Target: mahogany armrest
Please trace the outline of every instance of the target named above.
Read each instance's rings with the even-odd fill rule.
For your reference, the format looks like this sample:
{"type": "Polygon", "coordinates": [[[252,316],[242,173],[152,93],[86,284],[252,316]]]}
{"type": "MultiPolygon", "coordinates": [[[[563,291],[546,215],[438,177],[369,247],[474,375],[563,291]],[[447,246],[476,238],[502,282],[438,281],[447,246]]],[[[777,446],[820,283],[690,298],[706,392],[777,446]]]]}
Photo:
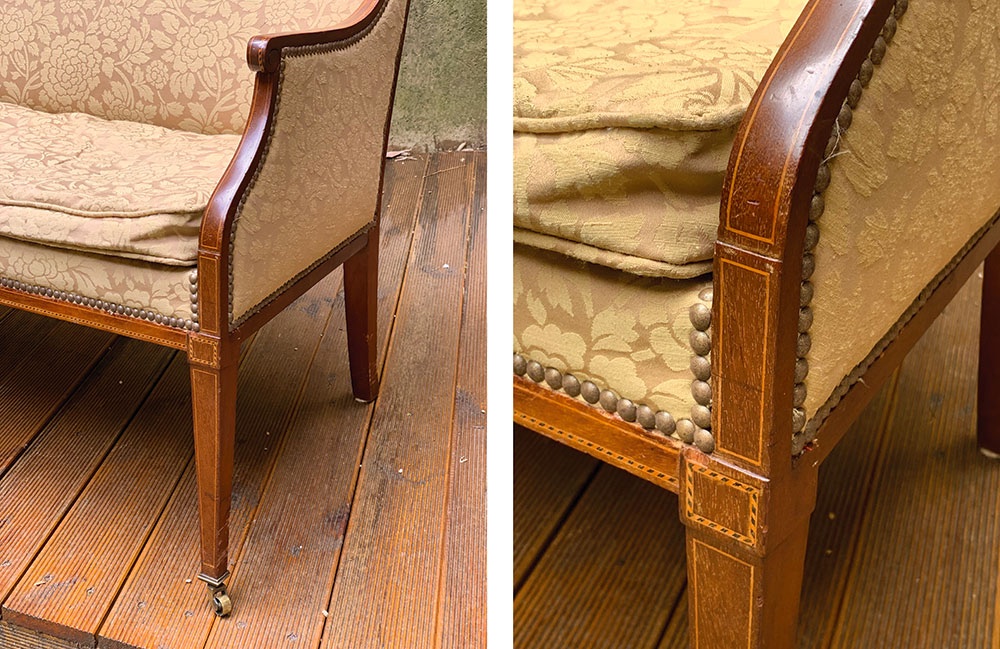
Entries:
{"type": "Polygon", "coordinates": [[[974,6],[938,0],[910,4],[905,0],[862,0],[858,2],[810,2],[780,50],[754,98],[736,140],[723,193],[715,261],[717,329],[713,348],[714,432],[733,456],[790,467],[788,459],[823,443],[811,459],[821,459],[930,322],[997,241],[1000,194],[1000,133],[990,113],[997,79],[985,42],[996,42],[992,21],[974,6]]]}
{"type": "Polygon", "coordinates": [[[348,42],[359,34],[370,28],[373,23],[378,20],[387,3],[383,0],[366,0],[342,23],[331,29],[311,32],[299,32],[256,36],[249,40],[247,51],[247,61],[250,69],[256,72],[277,72],[280,65],[281,50],[288,47],[335,45],[339,43],[348,42]]]}
{"type": "Polygon", "coordinates": [[[248,121],[238,150],[211,199],[202,221],[199,251],[199,285],[214,296],[201,315],[202,330],[212,333],[235,329],[287,289],[376,224],[393,99],[409,0],[366,0],[344,23],[330,30],[253,37],[248,44],[248,65],[257,73],[248,121]]]}
{"type": "Polygon", "coordinates": [[[834,126],[852,84],[895,7],[894,0],[858,0],[850,2],[809,1],[765,75],[738,131],[724,184],[714,264],[715,289],[712,350],[713,426],[720,456],[764,474],[779,475],[792,470],[793,394],[796,378],[804,240],[819,170],[834,126]]]}

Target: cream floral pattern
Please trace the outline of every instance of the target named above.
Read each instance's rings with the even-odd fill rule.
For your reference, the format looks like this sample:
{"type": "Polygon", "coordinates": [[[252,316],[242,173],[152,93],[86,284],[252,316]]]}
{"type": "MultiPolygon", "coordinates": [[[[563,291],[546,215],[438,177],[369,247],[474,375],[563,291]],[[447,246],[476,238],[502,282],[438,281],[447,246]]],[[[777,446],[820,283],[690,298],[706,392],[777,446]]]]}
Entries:
{"type": "Polygon", "coordinates": [[[713,252],[722,184],[737,125],[774,54],[805,4],[805,0],[679,0],[665,8],[661,3],[626,0],[520,0],[515,4],[514,49],[514,221],[519,241],[640,275],[685,278],[707,272],[713,252]]]}
{"type": "Polygon", "coordinates": [[[628,0],[517,0],[514,11],[514,106],[515,130],[529,132],[561,132],[614,126],[702,130],[722,128],[738,123],[775,52],[806,4],[805,0],[673,0],[667,7],[661,2],[628,0]]]}
{"type": "Polygon", "coordinates": [[[109,121],[79,113],[50,114],[0,102],[0,236],[81,250],[150,260],[168,264],[189,265],[195,263],[202,212],[236,149],[240,138],[234,135],[202,135],[125,121],[109,121]]]}
{"type": "Polygon", "coordinates": [[[692,373],[689,369],[692,355],[689,337],[693,329],[688,313],[689,307],[699,301],[698,292],[711,285],[710,278],[683,281],[639,277],[520,245],[514,245],[514,351],[540,363],[616,391],[622,397],[671,413],[676,417],[687,417],[695,402],[691,394],[692,373]]]}
{"type": "Polygon", "coordinates": [[[820,238],[816,253],[814,316],[805,408],[809,417],[816,415],[846,375],[873,350],[923,289],[1000,207],[1000,24],[1000,4],[989,0],[913,0],[855,113],[853,124],[843,137],[842,152],[831,166],[833,180],[826,194],[826,210],[819,222],[820,238]]]}
{"type": "Polygon", "coordinates": [[[721,187],[734,137],[734,128],[705,132],[618,128],[555,134],[514,133],[514,209],[515,241],[561,252],[571,257],[642,275],[687,278],[709,271],[717,229],[721,187]]]}
{"type": "Polygon", "coordinates": [[[0,100],[52,112],[83,112],[110,119],[130,120],[203,133],[238,133],[244,129],[254,79],[245,62],[247,40],[257,34],[324,29],[340,24],[360,5],[360,0],[131,0],[65,0],[61,2],[39,2],[35,0],[4,0],[0,18],[0,100]]]}
{"type": "Polygon", "coordinates": [[[34,286],[72,293],[88,298],[105,301],[136,309],[146,309],[167,317],[190,320],[193,314],[189,282],[190,268],[135,261],[114,257],[76,252],[0,237],[0,277],[34,286]]]}
{"type": "Polygon", "coordinates": [[[362,39],[345,48],[322,52],[307,48],[287,52],[283,64],[279,107],[266,157],[239,214],[235,229],[232,268],[234,318],[247,314],[287,283],[371,223],[375,218],[383,156],[383,143],[396,60],[407,9],[405,0],[390,0],[378,22],[362,39]]]}

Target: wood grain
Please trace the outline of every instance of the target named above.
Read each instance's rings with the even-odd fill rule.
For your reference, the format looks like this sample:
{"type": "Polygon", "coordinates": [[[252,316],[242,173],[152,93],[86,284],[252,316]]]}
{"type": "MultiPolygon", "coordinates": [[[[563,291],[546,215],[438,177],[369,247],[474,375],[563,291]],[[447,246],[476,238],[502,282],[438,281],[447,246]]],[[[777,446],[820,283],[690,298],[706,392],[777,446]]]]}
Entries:
{"type": "Polygon", "coordinates": [[[435,565],[442,557],[444,524],[460,331],[454,325],[455,314],[461,313],[471,194],[475,185],[475,170],[464,162],[467,153],[439,154],[427,175],[424,198],[383,375],[383,386],[375,408],[351,518],[336,579],[323,647],[433,647],[440,574],[424,568],[435,565]],[[362,612],[352,602],[367,602],[362,612]]]}
{"type": "Polygon", "coordinates": [[[595,476],[599,462],[593,458],[519,426],[514,426],[514,472],[517,477],[513,486],[514,509],[513,528],[515,594],[517,593],[565,519],[575,506],[579,498],[595,476]]]}
{"type": "Polygon", "coordinates": [[[684,530],[677,517],[677,500],[674,495],[617,469],[603,466],[518,593],[514,602],[514,645],[520,649],[559,647],[628,647],[636,649],[655,646],[673,608],[681,594],[685,583],[684,530]]]}
{"type": "Polygon", "coordinates": [[[0,479],[0,603],[5,600],[18,580],[104,458],[175,353],[162,348],[119,338],[106,355],[48,426],[38,436],[17,463],[0,479]]]}
{"type": "Polygon", "coordinates": [[[483,360],[486,356],[486,159],[484,154],[471,154],[475,173],[470,213],[469,240],[465,269],[465,292],[462,305],[457,379],[455,389],[447,501],[437,618],[437,637],[434,645],[444,648],[463,649],[486,646],[486,619],[479,613],[487,607],[486,532],[486,419],[487,397],[483,360]]]}
{"type": "Polygon", "coordinates": [[[94,635],[183,471],[192,458],[192,437],[188,417],[177,417],[190,407],[186,363],[176,359],[74,504],[3,605],[2,618],[17,625],[92,646],[96,641],[94,635]]]}
{"type": "Polygon", "coordinates": [[[3,358],[10,363],[11,372],[0,380],[0,473],[4,472],[104,353],[113,337],[107,334],[64,323],[60,323],[50,329],[42,330],[52,334],[44,338],[44,343],[34,347],[29,336],[23,354],[15,355],[8,352],[3,358]]]}

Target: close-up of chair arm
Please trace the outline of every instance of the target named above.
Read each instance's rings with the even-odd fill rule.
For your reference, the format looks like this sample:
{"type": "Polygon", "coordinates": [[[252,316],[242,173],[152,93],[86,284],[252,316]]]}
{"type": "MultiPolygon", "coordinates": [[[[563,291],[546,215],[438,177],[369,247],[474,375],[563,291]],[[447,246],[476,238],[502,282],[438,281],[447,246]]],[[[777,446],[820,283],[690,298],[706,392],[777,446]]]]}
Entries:
{"type": "Polygon", "coordinates": [[[230,313],[202,314],[202,320],[218,319],[221,327],[235,328],[294,282],[344,248],[364,239],[368,230],[376,226],[389,121],[408,2],[404,0],[367,1],[343,25],[331,31],[254,37],[248,46],[248,64],[257,74],[250,116],[239,149],[211,201],[203,221],[199,249],[199,272],[203,289],[216,290],[230,313]]]}
{"type": "MultiPolygon", "coordinates": [[[[978,47],[995,27],[973,12],[942,1],[916,3],[868,1],[849,8],[811,2],[783,46],[752,104],[737,139],[724,192],[716,267],[717,305],[750,304],[766,295],[765,318],[748,328],[731,327],[736,336],[715,335],[714,344],[739,344],[751,333],[761,339],[756,350],[775,371],[751,390],[773,393],[775,435],[785,438],[790,424],[794,438],[792,453],[797,455],[813,443],[823,422],[992,224],[1000,203],[1000,139],[993,88],[1000,82],[991,50],[978,47]]],[[[744,399],[742,387],[726,390],[727,381],[743,386],[744,357],[725,347],[712,350],[717,413],[726,413],[726,395],[744,399]]],[[[731,309],[725,319],[742,317],[731,309]]]]}

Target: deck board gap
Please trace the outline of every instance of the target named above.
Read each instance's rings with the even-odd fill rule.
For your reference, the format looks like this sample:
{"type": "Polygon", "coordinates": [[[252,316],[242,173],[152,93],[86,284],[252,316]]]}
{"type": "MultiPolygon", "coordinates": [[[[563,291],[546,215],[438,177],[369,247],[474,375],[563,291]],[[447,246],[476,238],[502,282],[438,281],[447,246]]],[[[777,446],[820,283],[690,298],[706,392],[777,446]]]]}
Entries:
{"type": "Polygon", "coordinates": [[[604,464],[603,462],[598,462],[591,469],[587,476],[573,496],[568,505],[557,518],[555,523],[520,578],[514,585],[514,597],[516,597],[552,544],[561,532],[566,522],[571,516],[590,487],[594,482],[604,464]]]}
{"type": "MultiPolygon", "coordinates": [[[[462,330],[466,324],[466,306],[468,299],[470,264],[474,242],[471,235],[474,216],[471,210],[474,204],[476,181],[475,166],[462,165],[460,168],[469,172],[469,182],[467,182],[466,208],[464,234],[464,257],[462,261],[462,276],[460,284],[457,313],[461,314],[459,321],[459,349],[455,357],[453,374],[454,382],[452,392],[456,395],[461,375],[461,368],[464,357],[461,341],[462,330]]],[[[443,611],[442,603],[446,586],[448,546],[447,533],[449,526],[449,515],[452,495],[453,473],[447,469],[445,477],[443,511],[440,536],[442,540],[439,550],[437,583],[434,622],[434,649],[439,649],[441,644],[442,615],[443,611]]],[[[457,400],[452,398],[446,425],[448,442],[444,466],[450,470],[452,461],[456,435],[455,424],[457,400]]]]}
{"type": "Polygon", "coordinates": [[[887,388],[888,396],[888,405],[880,415],[874,452],[877,457],[869,474],[863,478],[864,488],[860,506],[861,516],[851,540],[845,561],[847,565],[844,575],[837,586],[833,598],[831,613],[832,622],[828,627],[828,632],[817,649],[828,649],[838,633],[850,590],[849,586],[856,571],[856,561],[861,550],[862,536],[861,532],[867,524],[871,514],[871,505],[877,494],[877,489],[887,458],[887,450],[890,436],[889,431],[898,409],[899,397],[898,385],[901,368],[897,368],[889,379],[887,388]]]}

